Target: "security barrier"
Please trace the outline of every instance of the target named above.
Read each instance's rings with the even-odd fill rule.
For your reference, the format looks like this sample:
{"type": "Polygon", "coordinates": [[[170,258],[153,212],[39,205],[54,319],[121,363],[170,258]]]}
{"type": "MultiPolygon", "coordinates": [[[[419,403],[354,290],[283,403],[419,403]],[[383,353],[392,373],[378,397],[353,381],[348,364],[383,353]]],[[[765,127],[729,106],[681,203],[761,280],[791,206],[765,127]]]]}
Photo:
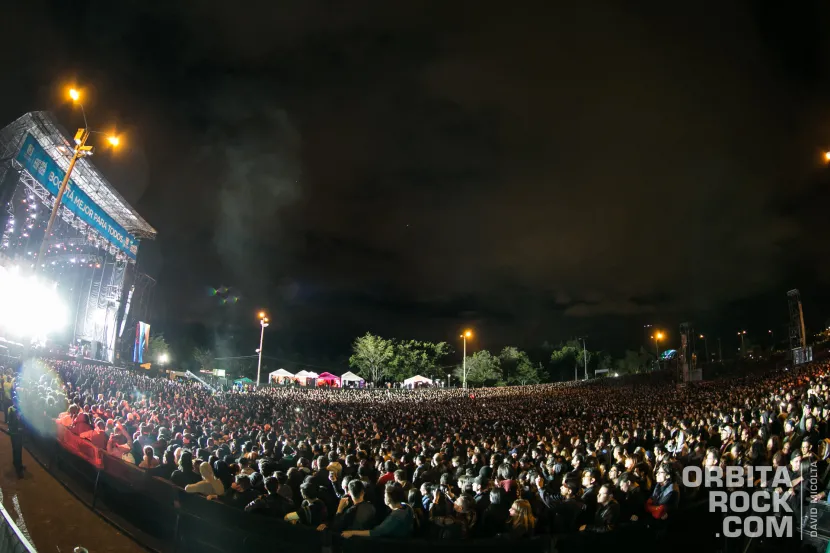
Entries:
{"type": "Polygon", "coordinates": [[[11,518],[5,508],[0,503],[0,553],[36,553],[35,549],[22,533],[11,518]]]}
{"type": "Polygon", "coordinates": [[[61,446],[69,452],[85,460],[91,465],[97,469],[103,468],[102,456],[106,454],[93,445],[89,440],[83,439],[73,433],[61,424],[56,424],[56,437],[61,446]]]}

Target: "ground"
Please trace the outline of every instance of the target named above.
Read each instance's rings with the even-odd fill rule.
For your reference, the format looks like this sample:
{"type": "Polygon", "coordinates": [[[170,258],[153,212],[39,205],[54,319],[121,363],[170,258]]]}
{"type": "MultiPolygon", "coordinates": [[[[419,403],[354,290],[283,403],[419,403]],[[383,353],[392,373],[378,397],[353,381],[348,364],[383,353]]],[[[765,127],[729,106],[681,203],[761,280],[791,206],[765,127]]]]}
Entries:
{"type": "Polygon", "coordinates": [[[39,465],[24,449],[23,460],[26,469],[24,479],[18,479],[12,466],[11,443],[7,434],[0,432],[0,499],[3,505],[40,553],[70,553],[77,546],[83,546],[91,553],[115,552],[120,553],[146,553],[146,550],[99,517],[71,494],[39,465]]]}

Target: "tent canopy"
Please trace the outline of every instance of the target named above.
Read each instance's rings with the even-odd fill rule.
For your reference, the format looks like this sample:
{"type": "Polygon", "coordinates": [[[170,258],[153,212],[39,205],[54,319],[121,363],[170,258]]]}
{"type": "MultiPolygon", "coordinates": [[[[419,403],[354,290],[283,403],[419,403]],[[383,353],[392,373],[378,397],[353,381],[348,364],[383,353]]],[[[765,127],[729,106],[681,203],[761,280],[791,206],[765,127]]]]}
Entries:
{"type": "Polygon", "coordinates": [[[318,376],[319,381],[320,380],[331,381],[340,381],[340,377],[337,377],[337,376],[327,372],[324,372],[318,376]]]}
{"type": "Polygon", "coordinates": [[[245,377],[238,379],[234,380],[234,384],[243,384],[254,383],[252,382],[254,381],[247,377],[245,377]]]}
{"type": "Polygon", "coordinates": [[[431,384],[434,382],[430,379],[419,375],[414,376],[404,380],[404,385],[416,384],[421,383],[431,384]]]}
{"type": "Polygon", "coordinates": [[[284,369],[281,368],[275,371],[274,371],[269,374],[269,377],[294,377],[294,374],[293,374],[288,371],[284,369]]]}
{"type": "Polygon", "coordinates": [[[350,371],[346,373],[344,373],[341,377],[341,381],[346,382],[360,382],[365,380],[352,372],[350,371]]]}
{"type": "Polygon", "coordinates": [[[299,379],[304,378],[314,378],[316,379],[319,375],[316,373],[303,370],[294,375],[294,377],[299,379]]]}

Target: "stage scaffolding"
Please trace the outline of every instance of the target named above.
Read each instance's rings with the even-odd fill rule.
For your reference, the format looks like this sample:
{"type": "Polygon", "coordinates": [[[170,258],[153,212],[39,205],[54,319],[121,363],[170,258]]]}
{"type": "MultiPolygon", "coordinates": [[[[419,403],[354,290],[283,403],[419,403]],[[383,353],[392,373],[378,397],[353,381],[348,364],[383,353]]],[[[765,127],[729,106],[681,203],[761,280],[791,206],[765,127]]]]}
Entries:
{"type": "MultiPolygon", "coordinates": [[[[128,330],[123,330],[124,317],[132,318],[124,306],[128,293],[125,289],[125,277],[135,271],[135,261],[63,205],[58,212],[44,260],[43,274],[57,282],[59,293],[69,307],[70,317],[65,334],[54,338],[54,345],[78,348],[92,358],[113,362],[119,335],[131,336],[128,330]]],[[[67,171],[72,152],[72,144],[52,114],[45,112],[33,112],[24,115],[0,131],[0,233],[0,252],[5,261],[28,267],[32,266],[45,230],[45,222],[54,203],[54,196],[16,160],[27,135],[31,135],[61,169],[67,171]]],[[[126,201],[87,158],[80,158],[70,178],[91,200],[125,230],[139,239],[155,239],[156,232],[126,201]]]]}

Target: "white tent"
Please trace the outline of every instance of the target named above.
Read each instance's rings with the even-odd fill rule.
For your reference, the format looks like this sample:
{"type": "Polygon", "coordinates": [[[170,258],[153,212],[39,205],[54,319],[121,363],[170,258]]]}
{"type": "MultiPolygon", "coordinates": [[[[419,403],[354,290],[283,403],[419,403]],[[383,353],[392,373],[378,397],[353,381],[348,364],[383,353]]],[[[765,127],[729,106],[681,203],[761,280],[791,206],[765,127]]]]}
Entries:
{"type": "Polygon", "coordinates": [[[343,383],[350,382],[360,382],[365,380],[354,373],[350,371],[345,373],[341,376],[341,380],[343,383]]]}
{"type": "Polygon", "coordinates": [[[285,380],[294,378],[294,375],[288,371],[281,368],[275,371],[274,371],[269,374],[269,382],[283,383],[285,380]]]}
{"type": "Polygon", "coordinates": [[[341,387],[359,387],[361,388],[365,386],[365,380],[351,371],[349,371],[341,376],[341,387]]]}
{"type": "Polygon", "coordinates": [[[308,371],[302,370],[293,377],[300,385],[305,386],[309,384],[309,380],[313,380],[312,385],[313,386],[317,379],[319,375],[317,373],[308,371]]]}
{"type": "Polygon", "coordinates": [[[431,379],[424,377],[420,375],[416,375],[403,381],[404,387],[413,388],[420,385],[431,385],[434,383],[431,379]]]}

